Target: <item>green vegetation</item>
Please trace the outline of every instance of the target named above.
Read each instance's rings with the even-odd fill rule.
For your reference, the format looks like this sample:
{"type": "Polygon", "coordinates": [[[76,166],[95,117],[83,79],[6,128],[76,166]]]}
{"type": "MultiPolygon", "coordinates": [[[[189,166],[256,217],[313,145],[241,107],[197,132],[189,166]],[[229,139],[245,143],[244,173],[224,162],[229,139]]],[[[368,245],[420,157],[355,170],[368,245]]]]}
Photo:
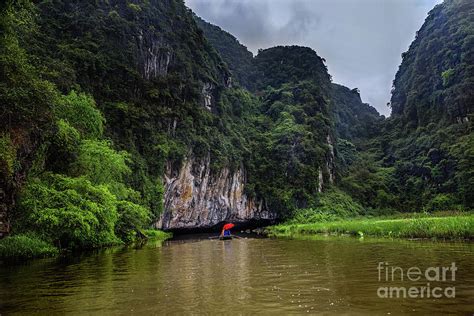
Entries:
{"type": "Polygon", "coordinates": [[[93,186],[91,182],[83,178],[71,178],[58,175],[51,175],[43,180],[31,181],[26,187],[22,195],[21,203],[24,230],[28,231],[30,227],[35,227],[35,231],[39,233],[45,238],[57,243],[59,247],[90,247],[113,244],[118,242],[114,234],[114,226],[117,220],[116,199],[105,186],[93,186]]]}
{"type": "MultiPolygon", "coordinates": [[[[0,3],[0,104],[4,105],[0,116],[0,170],[0,218],[7,216],[15,234],[31,235],[59,248],[90,248],[130,242],[145,238],[146,232],[163,212],[165,195],[164,176],[175,176],[185,158],[192,157],[196,163],[194,171],[210,158],[210,178],[218,177],[222,168],[244,168],[246,181],[244,193],[291,223],[311,223],[360,216],[390,214],[394,212],[470,210],[474,208],[474,135],[472,131],[473,77],[472,54],[474,42],[469,21],[472,4],[469,0],[447,0],[432,10],[403,60],[394,82],[391,104],[393,116],[386,120],[360,99],[359,91],[331,83],[324,60],[308,47],[280,46],[259,51],[255,58],[231,35],[193,15],[180,0],[131,2],[119,0],[78,4],[62,0],[50,1],[8,0],[0,3]],[[240,85],[232,85],[232,75],[240,85]]],[[[428,233],[440,237],[445,219],[427,219],[433,230],[428,233]]],[[[445,232],[449,237],[457,231],[447,224],[445,232]]],[[[473,232],[460,227],[460,235],[473,232]]],[[[409,233],[399,226],[400,237],[409,233]]]]}
{"type": "Polygon", "coordinates": [[[140,194],[127,186],[123,181],[124,176],[132,171],[128,166],[129,158],[126,152],[118,152],[112,148],[112,142],[102,139],[102,126],[103,118],[90,95],[72,93],[61,97],[55,118],[58,123],[50,146],[44,145],[44,154],[36,157],[43,160],[43,167],[30,173],[29,179],[21,193],[16,213],[18,232],[28,232],[32,230],[44,239],[59,247],[78,248],[88,248],[121,243],[120,238],[126,242],[132,241],[133,231],[142,229],[148,225],[151,215],[149,209],[140,205],[140,194]]]}
{"type": "MultiPolygon", "coordinates": [[[[335,84],[330,85],[330,103],[309,114],[311,119],[322,118],[319,128],[324,135],[324,120],[328,120],[329,134],[335,141],[335,186],[347,194],[363,208],[362,214],[386,214],[396,212],[472,209],[473,176],[472,133],[472,80],[473,76],[472,59],[471,26],[468,22],[468,12],[473,11],[470,1],[445,1],[432,10],[407,53],[403,53],[403,61],[395,79],[391,106],[393,111],[392,118],[385,119],[373,108],[361,101],[358,89],[351,89],[335,84]]],[[[285,139],[296,144],[303,144],[299,137],[305,130],[304,124],[298,125],[299,114],[294,108],[294,102],[290,97],[292,90],[287,88],[283,99],[266,94],[271,88],[279,90],[307,81],[322,86],[320,93],[310,92],[321,99],[320,105],[327,102],[328,82],[323,59],[312,55],[312,51],[296,47],[277,47],[260,51],[254,59],[251,74],[252,88],[262,99],[262,116],[255,138],[262,146],[256,147],[255,170],[250,173],[251,191],[263,196],[286,218],[303,213],[297,209],[316,208],[319,200],[330,192],[319,194],[309,187],[315,184],[317,165],[298,159],[292,164],[292,156],[304,155],[305,149],[279,146],[269,141],[266,136],[276,136],[283,130],[285,139]],[[303,186],[287,181],[288,165],[299,172],[303,186]],[[310,167],[314,174],[302,173],[297,167],[310,167]],[[286,123],[274,128],[271,123],[279,120],[286,123]],[[278,166],[275,170],[268,166],[278,166]],[[279,156],[274,154],[279,149],[279,156]]],[[[235,46],[234,52],[244,52],[236,40],[231,46],[232,37],[201,20],[205,34],[228,64],[238,64],[229,54],[230,47],[235,46]],[[230,42],[225,47],[220,45],[224,42],[230,42]]],[[[320,166],[328,162],[327,152],[319,151],[320,166]]],[[[312,107],[312,102],[303,102],[296,107],[308,109],[312,107]]],[[[313,148],[324,148],[324,140],[319,138],[313,148]]],[[[242,63],[247,62],[244,54],[235,54],[242,63]]],[[[325,172],[324,183],[328,184],[328,172],[325,172]]]]}
{"type": "MultiPolygon", "coordinates": [[[[258,54],[255,58],[254,63],[255,68],[252,75],[252,79],[255,83],[256,90],[262,89],[269,86],[277,88],[286,83],[297,83],[303,81],[312,81],[325,93],[329,93],[330,85],[330,76],[324,63],[325,61],[310,48],[297,46],[278,46],[269,49],[259,50],[258,54]]],[[[324,97],[329,98],[325,94],[324,97]]]]}
{"type": "Polygon", "coordinates": [[[2,173],[6,175],[8,177],[12,175],[14,171],[15,155],[16,157],[15,149],[13,145],[12,144],[10,135],[8,133],[6,134],[2,134],[0,137],[0,157],[2,157],[2,163],[1,167],[2,169],[2,173]]]}
{"type": "Polygon", "coordinates": [[[324,193],[314,208],[298,209],[292,214],[291,219],[287,220],[285,224],[295,224],[316,223],[322,221],[326,221],[358,216],[361,215],[365,215],[365,209],[348,195],[342,191],[336,189],[332,189],[324,193]]]}
{"type": "Polygon", "coordinates": [[[392,116],[382,121],[364,105],[357,105],[357,91],[352,90],[352,98],[347,88],[336,86],[333,94],[336,130],[339,137],[337,144],[339,172],[340,180],[338,186],[364,207],[370,214],[378,213],[449,210],[472,210],[474,206],[472,177],[474,170],[472,115],[474,69],[472,65],[472,25],[469,21],[469,13],[474,9],[471,1],[462,0],[458,1],[446,1],[432,10],[407,52],[403,54],[403,60],[394,81],[391,102],[392,116]]]}
{"type": "Polygon", "coordinates": [[[394,81],[391,102],[392,116],[385,124],[383,137],[378,140],[383,154],[380,158],[385,166],[394,168],[392,192],[397,194],[398,208],[415,210],[436,208],[436,204],[443,198],[442,209],[472,209],[474,205],[473,195],[465,190],[467,185],[472,193],[473,151],[472,115],[474,100],[474,69],[473,65],[474,31],[470,16],[474,9],[472,1],[460,0],[458,1],[447,1],[435,7],[429,14],[408,51],[402,55],[403,59],[394,81]]]}
{"type": "MultiPolygon", "coordinates": [[[[1,114],[1,121],[8,124],[0,126],[0,187],[6,198],[1,201],[1,210],[13,208],[8,215],[16,236],[33,233],[50,245],[60,248],[90,248],[131,242],[147,237],[143,232],[162,212],[164,191],[162,179],[166,161],[178,164],[191,148],[204,148],[202,156],[215,144],[213,151],[226,154],[229,140],[223,136],[228,126],[217,126],[216,115],[201,107],[201,88],[204,81],[214,87],[214,106],[219,103],[219,88],[226,82],[227,70],[217,54],[204,39],[186,8],[178,1],[135,4],[99,3],[100,11],[92,5],[72,8],[68,1],[43,1],[33,5],[31,1],[5,1],[1,6],[2,31],[0,57],[2,76],[0,83],[0,102],[8,105],[1,114]],[[158,47],[154,54],[165,54],[173,49],[173,58],[165,65],[154,65],[154,71],[147,68],[151,57],[142,54],[151,46],[158,47]],[[134,42],[133,35],[144,31],[142,43],[134,42]],[[126,34],[126,41],[118,40],[113,34],[126,34]],[[169,132],[174,120],[179,130],[169,132]],[[176,21],[182,21],[182,27],[176,25],[176,21]],[[78,14],[69,16],[71,9],[78,14]]],[[[212,162],[224,164],[241,155],[235,154],[212,162]]]]}
{"type": "Polygon", "coordinates": [[[339,141],[350,141],[363,149],[364,141],[373,137],[379,135],[381,126],[383,122],[383,117],[378,113],[376,109],[368,104],[362,102],[358,88],[351,89],[334,83],[332,85],[332,105],[331,109],[333,113],[335,129],[339,141]]]}
{"type": "MultiPolygon", "coordinates": [[[[163,186],[163,175],[167,162],[176,168],[191,151],[200,158],[205,157],[210,149],[216,152],[213,162],[216,166],[228,163],[241,163],[240,155],[229,152],[229,143],[240,143],[227,136],[232,133],[220,118],[228,113],[211,113],[202,104],[202,89],[205,84],[209,85],[212,98],[212,107],[216,111],[224,85],[229,76],[227,68],[213,48],[205,40],[201,31],[196,25],[191,14],[180,0],[165,2],[155,0],[146,2],[110,1],[77,7],[68,1],[40,1],[37,5],[36,31],[25,38],[25,47],[35,66],[44,71],[41,75],[55,85],[60,91],[68,93],[72,90],[90,95],[105,118],[103,122],[104,138],[110,142],[112,148],[128,152],[127,165],[131,171],[124,176],[124,181],[134,190],[140,193],[142,204],[151,210],[151,220],[155,220],[162,212],[163,186]],[[77,13],[70,17],[71,10],[77,13]]],[[[59,106],[58,111],[77,118],[75,128],[79,131],[96,118],[96,112],[76,114],[79,108],[64,110],[59,106]]],[[[100,132],[100,125],[97,130],[89,132],[94,133],[100,132]]]]}
{"type": "Polygon", "coordinates": [[[249,173],[249,181],[254,187],[255,193],[259,196],[265,196],[269,207],[283,215],[288,214],[296,208],[313,206],[316,202],[318,191],[322,185],[321,180],[327,182],[331,172],[325,164],[326,157],[330,154],[330,148],[327,142],[330,132],[330,124],[327,118],[328,112],[328,107],[323,90],[312,81],[302,81],[295,84],[285,84],[276,89],[270,87],[264,90],[262,99],[260,125],[255,129],[259,132],[253,135],[256,145],[253,149],[251,163],[248,167],[249,173]],[[325,177],[320,179],[320,173],[325,177]]]}
{"type": "Polygon", "coordinates": [[[284,237],[292,237],[300,235],[313,234],[345,234],[362,237],[365,236],[372,236],[398,238],[415,238],[458,239],[472,239],[474,235],[474,215],[469,215],[439,217],[421,217],[388,219],[374,218],[361,218],[349,220],[335,220],[331,219],[309,224],[293,224],[289,223],[266,228],[268,232],[271,236],[284,237]]]}
{"type": "Polygon", "coordinates": [[[208,23],[194,14],[193,16],[197,24],[202,30],[206,38],[218,52],[229,68],[233,76],[233,83],[237,82],[237,83],[250,90],[252,90],[254,86],[254,82],[252,82],[250,78],[253,71],[252,64],[253,54],[244,46],[231,34],[223,30],[219,27],[208,23]]]}
{"type": "Polygon", "coordinates": [[[24,235],[16,235],[14,236],[10,236],[0,240],[0,259],[7,258],[24,259],[37,258],[50,257],[59,254],[59,252],[57,248],[42,240],[34,236],[24,235]]]}
{"type": "Polygon", "coordinates": [[[148,238],[158,240],[164,240],[168,239],[172,237],[172,234],[167,232],[160,231],[160,230],[149,229],[144,231],[145,234],[148,238]]]}
{"type": "Polygon", "coordinates": [[[466,0],[458,0],[454,1],[446,1],[442,4],[436,6],[429,14],[408,51],[402,54],[403,59],[394,81],[394,88],[391,101],[391,106],[395,121],[402,121],[407,128],[415,130],[419,127],[427,126],[431,123],[437,123],[441,128],[467,116],[472,112],[473,97],[472,90],[473,86],[474,70],[472,61],[474,44],[473,27],[470,17],[473,9],[473,2],[466,0]]]}

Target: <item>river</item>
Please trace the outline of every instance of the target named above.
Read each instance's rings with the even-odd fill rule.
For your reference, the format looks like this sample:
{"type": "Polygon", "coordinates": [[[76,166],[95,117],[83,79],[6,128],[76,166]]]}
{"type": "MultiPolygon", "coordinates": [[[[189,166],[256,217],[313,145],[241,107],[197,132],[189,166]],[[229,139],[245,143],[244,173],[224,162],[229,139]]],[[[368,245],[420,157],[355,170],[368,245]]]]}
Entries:
{"type": "MultiPolygon", "coordinates": [[[[246,238],[227,241],[211,240],[201,235],[167,241],[162,245],[152,243],[140,248],[116,248],[53,259],[34,260],[20,265],[0,264],[0,314],[130,314],[257,314],[300,314],[317,313],[337,314],[341,313],[391,315],[418,313],[425,314],[458,313],[471,315],[474,311],[474,244],[420,241],[361,239],[346,237],[320,237],[301,239],[246,238]],[[404,273],[411,267],[418,267],[422,272],[429,268],[452,266],[453,262],[457,269],[454,282],[451,271],[447,271],[446,280],[427,282],[425,274],[419,281],[401,280],[400,268],[404,273]],[[385,297],[384,287],[426,287],[428,282],[432,288],[441,288],[435,294],[443,293],[442,298],[407,298],[385,297]],[[394,266],[398,266],[393,281],[384,272],[394,266]],[[450,297],[452,293],[445,288],[455,288],[455,297],[450,297]]],[[[435,270],[427,276],[436,277],[435,270]]]]}

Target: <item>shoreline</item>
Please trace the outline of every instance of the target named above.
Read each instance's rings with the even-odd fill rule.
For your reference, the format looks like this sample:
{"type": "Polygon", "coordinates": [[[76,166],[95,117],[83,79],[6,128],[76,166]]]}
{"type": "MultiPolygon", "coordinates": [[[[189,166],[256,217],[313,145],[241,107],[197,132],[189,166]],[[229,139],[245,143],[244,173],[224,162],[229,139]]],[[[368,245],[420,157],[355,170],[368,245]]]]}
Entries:
{"type": "Polygon", "coordinates": [[[344,219],[324,222],[310,223],[289,223],[266,227],[267,236],[274,237],[288,237],[314,235],[325,235],[362,237],[366,236],[371,237],[393,238],[425,240],[437,239],[441,240],[468,241],[474,240],[474,213],[465,215],[438,217],[396,218],[392,219],[382,218],[366,218],[344,219]]]}
{"type": "Polygon", "coordinates": [[[151,243],[161,243],[168,239],[173,238],[171,233],[158,230],[150,229],[142,231],[147,238],[141,239],[137,239],[130,243],[121,243],[105,245],[93,248],[82,248],[71,249],[65,248],[61,249],[43,240],[33,236],[19,234],[19,235],[8,236],[0,240],[0,263],[3,261],[29,260],[33,259],[56,258],[70,252],[77,252],[120,247],[126,247],[136,245],[151,243]]]}

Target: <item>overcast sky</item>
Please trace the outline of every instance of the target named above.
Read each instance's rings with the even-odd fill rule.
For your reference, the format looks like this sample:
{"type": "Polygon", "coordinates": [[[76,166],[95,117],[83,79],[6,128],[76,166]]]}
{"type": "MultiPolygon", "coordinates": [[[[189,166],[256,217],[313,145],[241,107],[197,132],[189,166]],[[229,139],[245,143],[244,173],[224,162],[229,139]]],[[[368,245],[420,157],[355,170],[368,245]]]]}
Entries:
{"type": "Polygon", "coordinates": [[[326,59],[329,70],[334,82],[353,88],[359,87],[363,101],[371,104],[382,114],[389,115],[390,110],[386,105],[389,100],[392,82],[401,60],[401,53],[407,50],[417,31],[421,26],[429,11],[443,0],[185,0],[186,4],[199,16],[236,36],[240,42],[256,55],[258,48],[266,48],[278,45],[298,45],[311,47],[322,57],[326,59]]]}

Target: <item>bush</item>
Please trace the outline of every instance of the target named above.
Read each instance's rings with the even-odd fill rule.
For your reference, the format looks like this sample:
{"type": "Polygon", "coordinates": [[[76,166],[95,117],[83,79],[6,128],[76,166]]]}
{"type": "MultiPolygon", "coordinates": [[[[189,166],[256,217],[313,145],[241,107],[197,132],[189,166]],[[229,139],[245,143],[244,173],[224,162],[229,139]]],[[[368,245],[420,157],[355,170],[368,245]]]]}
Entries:
{"type": "Polygon", "coordinates": [[[78,159],[73,165],[73,169],[77,175],[85,175],[93,184],[107,184],[115,182],[121,182],[123,175],[131,172],[127,164],[129,160],[129,154],[123,150],[119,152],[113,149],[111,141],[101,140],[84,140],[80,146],[78,159]]]}
{"type": "Polygon", "coordinates": [[[322,192],[318,205],[313,208],[300,209],[295,211],[293,217],[286,223],[291,224],[302,224],[332,221],[345,218],[354,217],[363,213],[365,213],[365,209],[359,204],[352,200],[350,196],[343,192],[336,189],[332,189],[323,193],[322,192]]]}
{"type": "Polygon", "coordinates": [[[18,235],[14,236],[10,236],[0,240],[0,258],[19,258],[23,259],[32,258],[49,257],[57,255],[59,252],[57,248],[46,242],[34,236],[24,235],[18,235]]]}
{"type": "Polygon", "coordinates": [[[285,223],[290,224],[303,224],[320,222],[333,221],[339,219],[336,215],[323,212],[320,210],[312,208],[302,209],[297,210],[291,220],[290,220],[285,223]]]}
{"type": "Polygon", "coordinates": [[[78,94],[74,91],[65,96],[62,96],[61,101],[55,109],[55,113],[58,118],[66,120],[69,124],[75,128],[86,138],[97,138],[102,136],[104,129],[104,119],[102,114],[96,107],[94,99],[92,97],[82,93],[78,94]]]}
{"type": "Polygon", "coordinates": [[[451,195],[447,194],[438,194],[429,202],[426,208],[426,211],[451,211],[457,209],[458,207],[455,200],[451,195]]]}
{"type": "Polygon", "coordinates": [[[117,223],[115,227],[115,231],[117,235],[125,242],[131,242],[136,239],[136,234],[140,229],[148,224],[150,220],[150,213],[148,209],[144,207],[134,203],[127,201],[120,201],[117,205],[117,210],[119,215],[117,223]]]}
{"type": "Polygon", "coordinates": [[[150,229],[144,231],[145,234],[148,238],[153,239],[165,240],[170,238],[172,237],[172,233],[165,232],[160,230],[150,229]]]}
{"type": "Polygon", "coordinates": [[[328,191],[323,193],[320,199],[317,209],[324,213],[332,214],[338,217],[344,218],[356,216],[362,214],[365,210],[360,204],[356,202],[346,193],[336,189],[332,189],[328,191]]]}
{"type": "Polygon", "coordinates": [[[80,133],[65,120],[60,119],[56,123],[54,136],[51,139],[51,143],[47,151],[47,155],[46,164],[50,170],[57,172],[68,172],[70,168],[70,165],[77,157],[80,141],[80,133]]]}
{"type": "Polygon", "coordinates": [[[102,185],[94,185],[84,178],[71,178],[59,175],[50,174],[45,180],[30,181],[23,193],[21,200],[21,206],[25,219],[25,228],[29,229],[34,226],[36,232],[42,237],[53,242],[57,242],[61,247],[96,247],[119,242],[114,233],[114,227],[118,217],[116,206],[117,202],[115,196],[111,194],[107,187],[102,185]]]}

